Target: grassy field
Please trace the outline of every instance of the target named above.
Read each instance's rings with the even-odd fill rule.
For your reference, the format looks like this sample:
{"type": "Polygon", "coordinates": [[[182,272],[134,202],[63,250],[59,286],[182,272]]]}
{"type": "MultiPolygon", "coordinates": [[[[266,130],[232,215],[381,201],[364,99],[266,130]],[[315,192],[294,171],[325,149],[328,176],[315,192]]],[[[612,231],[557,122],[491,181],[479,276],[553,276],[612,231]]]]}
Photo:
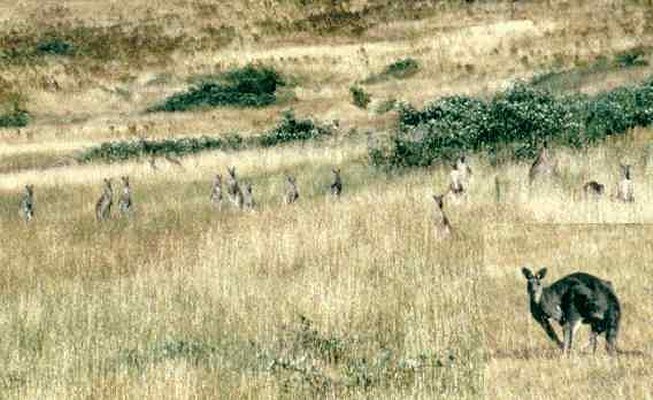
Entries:
{"type": "Polygon", "coordinates": [[[417,104],[449,93],[488,95],[515,80],[554,70],[582,70],[581,79],[556,84],[589,93],[650,77],[652,67],[604,68],[594,74],[588,65],[633,47],[652,45],[653,15],[647,2],[552,2],[407,5],[402,11],[385,2],[347,2],[328,26],[314,23],[329,12],[327,1],[304,7],[298,2],[236,2],[225,6],[206,1],[170,2],[153,7],[147,2],[72,1],[1,3],[0,31],[23,41],[35,40],[54,25],[65,32],[119,24],[128,28],[108,38],[126,49],[135,26],[155,26],[138,31],[143,53],[109,56],[87,53],[65,58],[49,56],[27,61],[1,59],[0,95],[20,93],[33,120],[26,128],[0,128],[0,335],[0,360],[0,398],[155,398],[500,398],[565,399],[652,398],[652,284],[646,265],[653,256],[653,146],[653,128],[637,128],[584,151],[552,148],[560,173],[554,180],[529,188],[527,162],[492,165],[484,155],[471,155],[472,179],[468,199],[444,202],[455,236],[446,241],[435,240],[432,194],[444,192],[449,182],[447,165],[386,174],[369,166],[365,131],[383,136],[394,127],[395,113],[377,114],[351,105],[349,86],[383,70],[389,63],[409,56],[419,61],[421,69],[407,80],[392,79],[363,86],[376,102],[395,98],[417,104]],[[624,312],[617,358],[609,358],[602,347],[595,357],[583,349],[590,329],[582,327],[573,357],[562,358],[529,314],[525,282],[520,267],[549,267],[548,282],[580,269],[613,281],[624,312]],[[325,121],[339,119],[341,128],[332,138],[298,145],[207,152],[181,158],[181,166],[161,160],[154,171],[146,160],[78,164],[73,158],[79,151],[106,140],[256,133],[271,128],[284,108],[325,121]],[[145,108],[188,85],[193,79],[255,60],[277,68],[289,81],[276,105],[258,109],[214,109],[180,113],[145,113],[145,108]],[[213,176],[231,164],[254,189],[256,212],[241,212],[227,203],[218,212],[208,202],[213,176]],[[134,189],[135,215],[96,222],[93,210],[106,176],[118,186],[120,175],[130,175],[134,189]],[[610,200],[584,201],[581,184],[595,178],[614,193],[621,161],[633,164],[636,201],[629,205],[610,200]],[[37,218],[26,226],[18,215],[20,192],[27,182],[35,185],[37,218]],[[300,201],[289,207],[282,202],[285,172],[298,177],[300,201]],[[333,167],[341,168],[345,189],[340,200],[327,195],[333,167]],[[160,51],[146,42],[151,33],[170,35],[160,51]],[[210,27],[229,26],[231,40],[218,41],[210,27]]]}

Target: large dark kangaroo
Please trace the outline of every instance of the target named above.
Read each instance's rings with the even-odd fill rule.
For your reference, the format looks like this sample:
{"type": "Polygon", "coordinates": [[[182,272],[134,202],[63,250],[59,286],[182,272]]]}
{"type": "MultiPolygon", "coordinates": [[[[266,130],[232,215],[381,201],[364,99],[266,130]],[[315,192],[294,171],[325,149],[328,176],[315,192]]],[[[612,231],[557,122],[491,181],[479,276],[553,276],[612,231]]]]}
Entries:
{"type": "Polygon", "coordinates": [[[527,290],[530,300],[530,308],[533,318],[542,326],[549,337],[566,353],[571,350],[573,335],[581,323],[590,324],[591,328],[590,344],[596,352],[597,336],[605,332],[607,342],[606,349],[610,355],[616,353],[616,341],[619,330],[619,325],[621,313],[619,301],[610,282],[586,273],[578,272],[566,276],[546,288],[542,283],[542,279],[546,276],[547,269],[543,268],[534,275],[528,268],[522,268],[522,272],[527,280],[527,290]],[[554,319],[563,327],[564,341],[560,341],[549,320],[554,319]]]}

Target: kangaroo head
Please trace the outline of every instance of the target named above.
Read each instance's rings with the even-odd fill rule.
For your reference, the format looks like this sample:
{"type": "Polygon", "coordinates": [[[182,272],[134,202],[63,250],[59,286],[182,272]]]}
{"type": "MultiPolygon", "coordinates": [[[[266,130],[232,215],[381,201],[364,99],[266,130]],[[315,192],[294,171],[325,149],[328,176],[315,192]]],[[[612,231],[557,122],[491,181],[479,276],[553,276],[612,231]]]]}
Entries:
{"type": "Polygon", "coordinates": [[[289,183],[294,186],[294,185],[296,181],[296,180],[293,176],[289,175],[286,175],[286,178],[289,183]]]}
{"type": "Polygon", "coordinates": [[[33,184],[28,184],[26,185],[25,186],[25,190],[26,194],[31,196],[33,194],[33,190],[34,186],[33,184]]]}
{"type": "Polygon", "coordinates": [[[340,170],[339,168],[336,168],[332,169],[332,171],[333,173],[336,178],[336,179],[340,177],[340,170]]]}
{"type": "Polygon", "coordinates": [[[252,185],[251,183],[247,183],[245,187],[245,189],[246,193],[251,195],[252,193],[252,185]]]}
{"type": "Polygon", "coordinates": [[[623,178],[630,180],[631,178],[631,165],[627,164],[620,164],[622,175],[623,178]]]}
{"type": "Polygon", "coordinates": [[[124,185],[125,186],[129,186],[129,176],[121,176],[121,179],[124,185]]]}
{"type": "Polygon", "coordinates": [[[235,167],[233,166],[227,168],[228,170],[228,172],[231,178],[234,179],[236,178],[236,174],[235,167]]]}
{"type": "Polygon", "coordinates": [[[433,195],[433,198],[437,205],[439,209],[443,209],[443,201],[444,195],[433,195]]]}
{"type": "Polygon", "coordinates": [[[109,178],[104,178],[105,187],[110,190],[112,188],[111,179],[109,178]]]}
{"type": "Polygon", "coordinates": [[[220,186],[222,183],[222,176],[220,174],[216,174],[215,177],[214,182],[216,186],[220,186]]]}
{"type": "Polygon", "coordinates": [[[539,302],[542,293],[543,287],[542,279],[546,276],[547,270],[546,268],[541,268],[535,275],[528,267],[523,267],[522,272],[527,281],[527,290],[528,294],[532,301],[539,302]]]}

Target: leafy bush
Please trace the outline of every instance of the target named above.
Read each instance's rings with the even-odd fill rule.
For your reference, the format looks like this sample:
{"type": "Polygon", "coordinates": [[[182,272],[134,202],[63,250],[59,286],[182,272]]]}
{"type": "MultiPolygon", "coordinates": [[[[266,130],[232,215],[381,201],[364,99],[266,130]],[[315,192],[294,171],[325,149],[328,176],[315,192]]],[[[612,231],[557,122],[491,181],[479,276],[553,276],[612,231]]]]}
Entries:
{"type": "Polygon", "coordinates": [[[418,110],[407,104],[400,104],[398,124],[389,151],[371,148],[369,154],[372,164],[398,167],[427,166],[439,160],[450,160],[462,152],[483,151],[494,157],[530,158],[534,156],[541,142],[545,140],[568,146],[579,147],[592,143],[609,135],[623,133],[634,126],[645,126],[653,124],[653,78],[636,86],[621,87],[592,97],[580,95],[556,96],[527,84],[520,83],[486,101],[464,96],[447,97],[426,105],[423,110],[418,110]]]}
{"type": "Polygon", "coordinates": [[[57,38],[42,41],[37,44],[36,48],[38,52],[47,54],[56,55],[71,55],[74,51],[74,46],[67,41],[57,38]]]}
{"type": "Polygon", "coordinates": [[[409,57],[394,62],[386,66],[380,73],[370,76],[362,82],[366,84],[371,84],[387,80],[391,78],[400,79],[405,79],[417,73],[419,69],[419,63],[414,59],[409,57]]]}
{"type": "Polygon", "coordinates": [[[641,46],[638,46],[633,48],[623,51],[619,53],[615,56],[615,63],[619,66],[623,68],[631,67],[636,66],[643,66],[648,65],[648,61],[645,58],[647,49],[641,46]]]}
{"type": "Polygon", "coordinates": [[[261,146],[268,147],[284,143],[298,141],[304,141],[321,137],[331,134],[331,130],[325,126],[319,124],[310,119],[297,119],[291,109],[283,112],[281,121],[271,130],[263,134],[259,138],[259,143],[261,146]]]}
{"type": "Polygon", "coordinates": [[[331,134],[331,129],[310,119],[297,119],[292,110],[285,110],[282,115],[281,119],[273,129],[259,135],[244,137],[236,133],[232,133],[222,137],[212,137],[206,136],[198,137],[156,140],[140,139],[102,143],[83,152],[77,157],[80,162],[89,162],[94,160],[117,161],[150,156],[162,156],[171,155],[177,157],[210,150],[238,150],[243,148],[259,146],[268,147],[284,143],[316,139],[331,134]]]}
{"type": "Polygon", "coordinates": [[[349,88],[352,96],[352,101],[354,105],[360,108],[365,109],[369,104],[371,100],[371,96],[360,87],[358,86],[353,86],[349,88]]]}
{"type": "Polygon", "coordinates": [[[274,69],[250,64],[243,68],[228,71],[214,81],[203,81],[191,87],[188,91],[171,96],[158,105],[151,107],[148,111],[186,111],[194,108],[203,107],[229,106],[248,107],[261,107],[274,103],[276,99],[275,93],[277,86],[285,85],[282,78],[274,69]]]}
{"type": "Polygon", "coordinates": [[[20,110],[16,110],[9,113],[4,114],[0,114],[0,127],[24,127],[29,123],[30,119],[30,115],[26,111],[20,110]]]}

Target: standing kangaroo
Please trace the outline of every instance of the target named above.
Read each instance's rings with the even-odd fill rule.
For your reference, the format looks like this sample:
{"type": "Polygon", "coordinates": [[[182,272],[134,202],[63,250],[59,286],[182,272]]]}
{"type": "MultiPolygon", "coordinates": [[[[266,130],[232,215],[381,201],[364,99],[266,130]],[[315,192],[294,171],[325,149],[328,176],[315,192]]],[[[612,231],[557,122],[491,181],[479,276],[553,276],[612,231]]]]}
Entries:
{"type": "Polygon", "coordinates": [[[132,210],[133,205],[132,196],[132,190],[130,185],[129,176],[122,176],[121,178],[123,185],[122,191],[119,202],[119,208],[122,214],[126,216],[130,215],[132,210]]]}
{"type": "Polygon", "coordinates": [[[244,187],[243,195],[243,199],[242,203],[241,208],[243,208],[250,211],[253,211],[256,204],[255,203],[253,196],[252,184],[251,183],[247,183],[244,187]]]}
{"type": "Polygon", "coordinates": [[[529,173],[529,183],[532,183],[537,177],[542,176],[549,176],[553,174],[555,167],[554,163],[551,159],[548,152],[548,145],[546,141],[544,141],[541,149],[536,159],[531,166],[529,173]]]}
{"type": "Polygon", "coordinates": [[[467,190],[469,185],[469,178],[471,175],[471,169],[466,162],[465,157],[466,156],[462,155],[456,160],[450,173],[450,180],[449,191],[456,195],[460,195],[464,194],[467,190]]]}
{"type": "Polygon", "coordinates": [[[295,202],[299,199],[299,193],[295,177],[290,175],[286,175],[286,190],[284,194],[284,204],[291,204],[295,202]]]}
{"type": "Polygon", "coordinates": [[[213,183],[210,198],[211,203],[217,208],[220,209],[221,207],[223,195],[222,194],[222,177],[220,174],[216,174],[213,183]]]}
{"type": "Polygon", "coordinates": [[[336,168],[332,169],[332,173],[334,174],[334,180],[330,187],[331,194],[336,197],[340,197],[342,192],[343,185],[340,173],[340,169],[339,168],[335,169],[336,168]]]}
{"type": "Polygon", "coordinates": [[[34,197],[33,190],[34,186],[31,184],[27,184],[29,185],[25,185],[23,194],[20,203],[20,212],[22,216],[26,223],[29,223],[33,219],[35,210],[34,205],[34,197]]]}
{"type": "Polygon", "coordinates": [[[111,180],[105,177],[104,182],[104,187],[103,192],[96,204],[95,211],[97,220],[100,221],[104,220],[108,218],[110,214],[110,210],[113,203],[113,191],[112,189],[111,180]]]}
{"type": "Polygon", "coordinates": [[[443,203],[444,195],[432,195],[436,205],[434,216],[434,222],[436,233],[437,239],[444,239],[451,236],[452,230],[450,223],[447,217],[444,212],[443,203]]]}
{"type": "Polygon", "coordinates": [[[546,288],[542,283],[542,279],[546,276],[547,269],[543,268],[534,275],[529,268],[523,267],[522,272],[527,280],[527,290],[530,301],[530,310],[533,317],[544,329],[547,334],[566,354],[571,351],[573,335],[581,323],[590,324],[591,328],[590,344],[595,352],[597,336],[605,331],[607,343],[606,349],[612,356],[616,351],[616,341],[618,333],[621,313],[619,301],[613,289],[611,282],[603,280],[587,273],[577,272],[566,276],[546,288]],[[557,321],[563,328],[564,340],[561,342],[549,321],[551,319],[557,321]]]}
{"type": "Polygon", "coordinates": [[[231,166],[233,167],[228,167],[227,188],[227,192],[229,196],[231,201],[239,208],[243,208],[244,198],[243,193],[238,183],[235,170],[235,167],[231,166]]]}
{"type": "Polygon", "coordinates": [[[634,202],[634,194],[633,183],[631,179],[631,166],[627,164],[620,164],[621,170],[621,179],[618,184],[617,189],[617,199],[624,202],[634,202]]]}

